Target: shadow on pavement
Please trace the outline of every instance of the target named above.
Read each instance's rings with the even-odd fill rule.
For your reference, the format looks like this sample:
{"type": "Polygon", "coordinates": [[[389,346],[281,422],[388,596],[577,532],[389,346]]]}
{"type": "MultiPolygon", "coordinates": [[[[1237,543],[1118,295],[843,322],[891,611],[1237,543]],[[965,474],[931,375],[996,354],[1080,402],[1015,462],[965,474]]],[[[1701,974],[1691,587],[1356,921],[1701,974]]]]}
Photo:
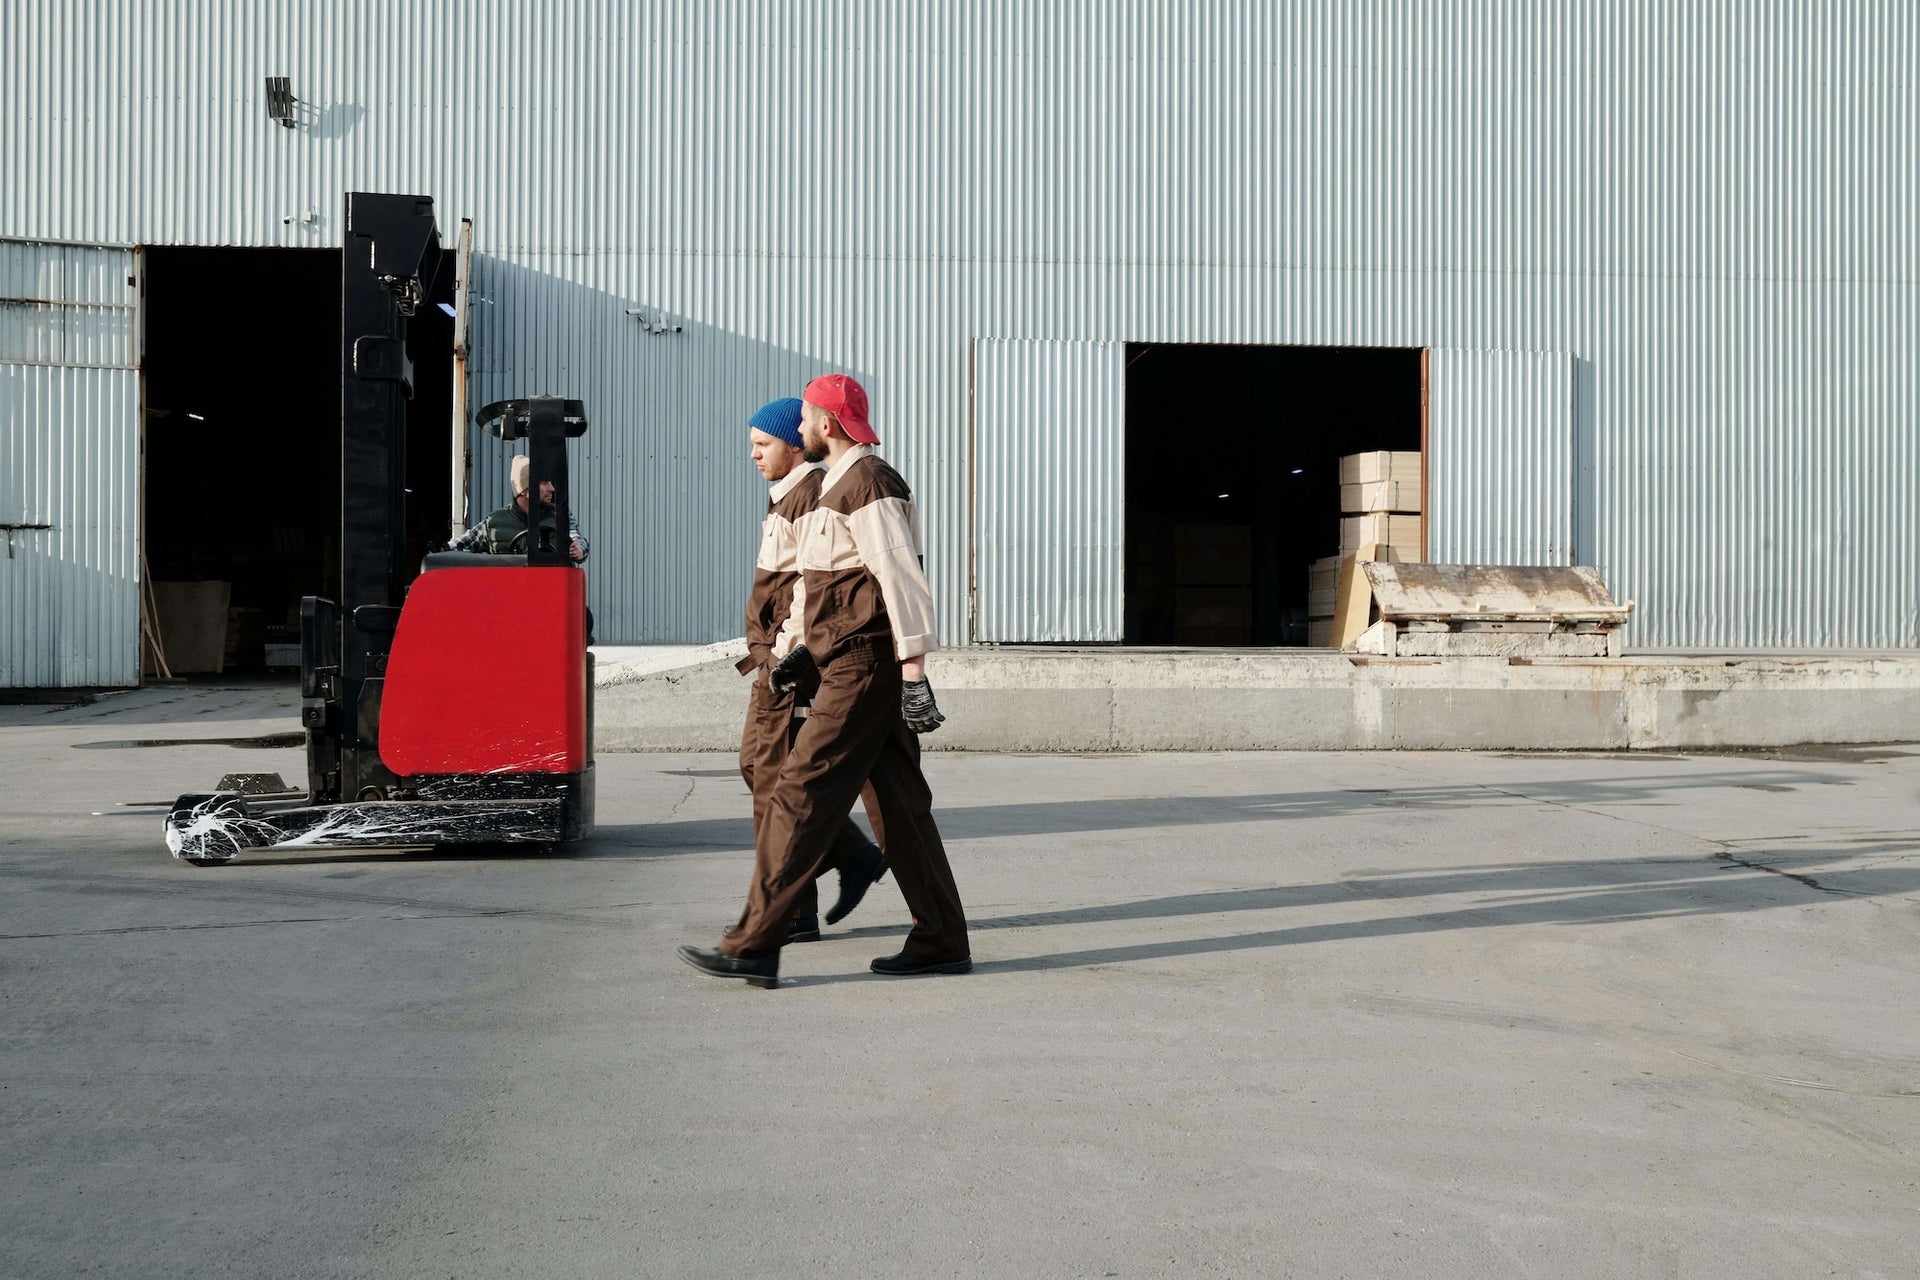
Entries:
{"type": "MultiPolygon", "coordinates": [[[[1447,811],[1503,805],[1541,804],[1573,808],[1596,804],[1681,805],[1688,791],[1753,789],[1781,793],[1812,787],[1851,785],[1853,779],[1805,770],[1770,769],[1712,773],[1636,775],[1599,781],[1549,780],[1483,785],[1457,785],[1346,789],[1225,796],[1186,795],[937,808],[934,815],[946,841],[1298,819],[1334,819],[1373,809],[1447,811]]],[[[751,849],[752,829],[743,794],[740,817],[600,826],[591,840],[562,855],[595,858],[652,858],[723,849],[751,849]]]]}

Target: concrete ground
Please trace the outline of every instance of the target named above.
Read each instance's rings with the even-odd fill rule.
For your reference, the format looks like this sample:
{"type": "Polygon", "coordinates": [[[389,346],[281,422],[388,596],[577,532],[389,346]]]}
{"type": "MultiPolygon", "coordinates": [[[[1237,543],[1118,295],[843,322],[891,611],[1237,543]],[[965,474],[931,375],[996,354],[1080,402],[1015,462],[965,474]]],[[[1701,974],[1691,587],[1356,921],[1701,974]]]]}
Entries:
{"type": "Polygon", "coordinates": [[[746,796],[727,756],[607,755],[599,761],[601,834],[577,851],[548,857],[305,851],[201,871],[167,857],[157,815],[114,806],[204,788],[228,769],[302,771],[296,749],[204,743],[291,732],[286,688],[145,690],[66,710],[0,709],[0,1276],[962,1276],[1637,1277],[1914,1276],[1920,1246],[1920,747],[1729,756],[1412,753],[931,757],[928,772],[974,930],[975,974],[901,982],[865,973],[907,926],[891,880],[824,942],[791,948],[776,992],[701,977],[673,957],[676,943],[711,941],[737,910],[750,866],[746,796]]]}

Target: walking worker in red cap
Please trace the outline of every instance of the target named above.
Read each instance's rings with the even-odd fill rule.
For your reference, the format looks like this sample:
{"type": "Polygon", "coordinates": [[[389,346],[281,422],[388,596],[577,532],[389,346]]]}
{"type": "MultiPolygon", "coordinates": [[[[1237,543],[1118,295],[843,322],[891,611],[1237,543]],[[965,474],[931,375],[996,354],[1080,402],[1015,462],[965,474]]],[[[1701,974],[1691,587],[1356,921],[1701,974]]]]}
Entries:
{"type": "Polygon", "coordinates": [[[682,946],[678,952],[689,964],[713,976],[741,978],[763,988],[777,985],[779,954],[807,887],[828,863],[842,822],[864,782],[870,780],[881,813],[887,860],[915,921],[899,954],[873,960],[872,972],[891,976],[964,973],[972,969],[964,912],[931,808],[931,793],[920,767],[917,733],[931,732],[943,721],[925,677],[923,658],[937,646],[932,596],[920,564],[920,544],[911,493],[902,477],[876,454],[865,392],[851,376],[828,373],[805,388],[800,429],[805,459],[829,464],[816,507],[799,521],[799,580],[787,626],[800,640],[775,668],[770,683],[776,693],[799,685],[817,668],[819,684],[811,709],[782,765],[756,836],[756,875],[741,922],[713,949],[682,946]]]}
{"type": "MultiPolygon", "coordinates": [[[[825,467],[804,460],[800,429],[802,402],[790,396],[765,405],[748,418],[750,457],[771,487],[745,618],[748,655],[737,665],[741,673],[754,675],[739,757],[742,775],[752,796],[755,832],[763,823],[776,780],[798,730],[808,715],[811,685],[778,693],[769,686],[770,671],[798,639],[784,627],[799,577],[797,525],[816,505],[825,467]]],[[[869,888],[886,873],[883,854],[849,819],[840,822],[829,861],[839,873],[839,897],[826,914],[827,924],[837,923],[857,906],[869,888]]],[[[787,942],[815,941],[822,935],[816,891],[810,881],[800,894],[787,942]]],[[[874,828],[884,838],[884,823],[868,787],[863,793],[874,828]]]]}

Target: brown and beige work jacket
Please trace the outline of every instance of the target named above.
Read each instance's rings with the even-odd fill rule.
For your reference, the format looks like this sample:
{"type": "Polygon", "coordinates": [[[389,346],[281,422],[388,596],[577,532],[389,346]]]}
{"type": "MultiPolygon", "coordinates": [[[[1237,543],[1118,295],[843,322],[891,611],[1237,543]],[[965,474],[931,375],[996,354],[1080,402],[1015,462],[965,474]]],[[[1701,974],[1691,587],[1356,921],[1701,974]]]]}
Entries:
{"type": "Polygon", "coordinates": [[[745,613],[748,656],[737,665],[742,674],[775,663],[790,646],[779,644],[781,630],[790,612],[799,575],[798,546],[798,523],[817,503],[825,467],[807,462],[797,467],[770,487],[768,513],[763,521],[759,549],[745,613]]]}
{"type": "Polygon", "coordinates": [[[911,491],[902,477],[866,444],[851,449],[823,478],[816,506],[799,520],[797,553],[800,574],[789,615],[775,648],[782,654],[792,642],[803,643],[819,665],[825,666],[849,642],[859,638],[891,640],[896,658],[904,661],[936,650],[934,602],[921,563],[921,543],[911,491]]]}

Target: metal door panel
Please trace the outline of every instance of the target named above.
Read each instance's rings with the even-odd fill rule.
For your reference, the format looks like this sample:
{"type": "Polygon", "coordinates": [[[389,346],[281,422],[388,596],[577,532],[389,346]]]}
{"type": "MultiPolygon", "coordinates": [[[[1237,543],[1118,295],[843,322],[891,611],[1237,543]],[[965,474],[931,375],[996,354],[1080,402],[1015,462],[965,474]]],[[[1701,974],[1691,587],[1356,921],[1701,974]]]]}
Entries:
{"type": "Polygon", "coordinates": [[[0,635],[0,688],[123,686],[139,684],[139,399],[135,252],[128,249],[0,241],[0,481],[0,635]]]}
{"type": "Polygon", "coordinates": [[[973,640],[985,642],[1102,642],[1120,640],[1124,523],[1124,343],[981,340],[975,343],[972,524],[973,640]]]}

